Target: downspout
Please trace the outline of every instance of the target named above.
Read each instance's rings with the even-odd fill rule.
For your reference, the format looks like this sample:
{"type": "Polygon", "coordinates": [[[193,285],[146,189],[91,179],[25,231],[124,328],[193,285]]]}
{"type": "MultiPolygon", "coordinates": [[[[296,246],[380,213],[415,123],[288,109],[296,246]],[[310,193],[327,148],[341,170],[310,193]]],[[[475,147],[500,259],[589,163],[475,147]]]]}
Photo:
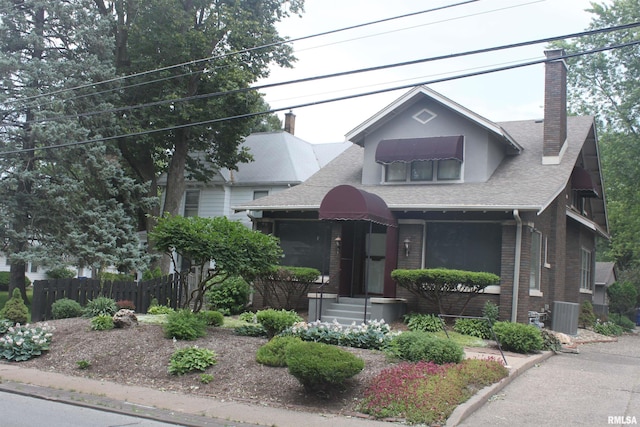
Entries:
{"type": "Polygon", "coordinates": [[[522,220],[519,215],[519,212],[516,208],[513,212],[513,216],[516,221],[517,226],[516,230],[515,253],[513,284],[512,306],[511,315],[511,322],[517,322],[518,298],[519,288],[520,266],[522,236],[522,220]]]}

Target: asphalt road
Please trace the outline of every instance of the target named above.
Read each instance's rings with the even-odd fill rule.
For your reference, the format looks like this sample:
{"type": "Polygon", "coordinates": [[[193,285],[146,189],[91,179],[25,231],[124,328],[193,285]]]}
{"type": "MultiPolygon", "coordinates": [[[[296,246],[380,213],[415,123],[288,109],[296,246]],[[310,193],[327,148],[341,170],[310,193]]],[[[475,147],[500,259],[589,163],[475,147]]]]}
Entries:
{"type": "Polygon", "coordinates": [[[528,370],[514,380],[488,402],[459,425],[471,427],[494,426],[583,426],[640,425],[640,335],[625,335],[616,342],[587,344],[579,346],[579,354],[561,353],[528,370]]]}

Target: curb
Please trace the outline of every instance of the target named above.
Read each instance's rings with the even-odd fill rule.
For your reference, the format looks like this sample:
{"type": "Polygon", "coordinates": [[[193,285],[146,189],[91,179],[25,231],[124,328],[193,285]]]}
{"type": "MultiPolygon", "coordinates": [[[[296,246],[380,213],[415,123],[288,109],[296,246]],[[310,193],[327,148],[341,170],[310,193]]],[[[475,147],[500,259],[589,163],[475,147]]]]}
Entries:
{"type": "Polygon", "coordinates": [[[484,405],[492,396],[496,394],[510,383],[521,374],[533,366],[546,360],[555,354],[553,351],[546,351],[539,355],[529,357],[526,362],[519,367],[510,372],[509,376],[496,383],[486,387],[479,391],[468,400],[457,407],[448,418],[445,427],[454,427],[459,425],[474,412],[484,405]]]}

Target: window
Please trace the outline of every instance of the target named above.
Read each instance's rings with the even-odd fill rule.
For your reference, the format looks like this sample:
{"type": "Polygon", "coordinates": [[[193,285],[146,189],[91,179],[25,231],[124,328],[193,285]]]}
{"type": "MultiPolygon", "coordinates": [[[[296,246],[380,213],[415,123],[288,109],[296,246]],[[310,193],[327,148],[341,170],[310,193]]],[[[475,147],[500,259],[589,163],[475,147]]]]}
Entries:
{"type": "Polygon", "coordinates": [[[429,222],[426,229],[426,255],[425,262],[426,268],[444,268],[493,273],[497,275],[501,275],[502,228],[500,224],[492,223],[467,223],[429,222]]]}
{"type": "Polygon", "coordinates": [[[592,256],[591,251],[581,247],[581,267],[580,288],[581,290],[592,291],[592,256]]]}
{"type": "Polygon", "coordinates": [[[184,216],[189,217],[198,216],[199,210],[199,194],[200,194],[199,190],[186,190],[185,195],[184,216]]]}
{"type": "Polygon", "coordinates": [[[34,263],[30,263],[30,272],[33,273],[37,273],[38,271],[38,265],[34,263]]]}
{"type": "Polygon", "coordinates": [[[444,160],[418,160],[407,163],[401,162],[396,162],[385,165],[385,182],[402,182],[449,181],[461,179],[461,162],[455,159],[448,159],[444,160]],[[408,177],[406,172],[410,172],[408,177]]]}
{"type": "Polygon", "coordinates": [[[253,200],[256,200],[260,198],[265,197],[269,195],[269,192],[265,190],[257,190],[253,192],[253,200]]]}
{"type": "Polygon", "coordinates": [[[283,257],[281,261],[281,265],[300,267],[305,267],[316,268],[323,274],[329,274],[329,259],[331,247],[330,236],[330,226],[325,223],[317,221],[292,221],[280,221],[276,222],[276,226],[275,235],[280,239],[280,243],[283,250],[283,257]]]}
{"type": "Polygon", "coordinates": [[[531,250],[530,273],[530,290],[540,290],[540,282],[541,260],[541,246],[542,236],[540,232],[533,230],[531,236],[531,250]]]}

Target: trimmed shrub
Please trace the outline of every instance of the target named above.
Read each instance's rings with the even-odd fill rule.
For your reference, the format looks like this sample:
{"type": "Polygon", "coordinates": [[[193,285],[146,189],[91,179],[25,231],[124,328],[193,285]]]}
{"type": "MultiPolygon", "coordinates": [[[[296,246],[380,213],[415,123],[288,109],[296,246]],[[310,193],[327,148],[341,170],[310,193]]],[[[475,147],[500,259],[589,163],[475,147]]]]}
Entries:
{"type": "Polygon", "coordinates": [[[0,311],[0,317],[8,319],[14,323],[18,323],[22,324],[27,323],[28,319],[29,311],[23,300],[19,289],[14,287],[11,298],[6,302],[4,306],[0,311]]]}
{"type": "Polygon", "coordinates": [[[509,322],[496,322],[494,329],[495,334],[503,349],[520,353],[529,353],[542,350],[543,340],[540,329],[533,325],[509,322]]]}
{"type": "Polygon", "coordinates": [[[351,353],[334,346],[320,343],[302,341],[289,344],[286,350],[286,362],[289,372],[298,379],[307,391],[326,395],[335,388],[343,388],[346,380],[359,373],[364,367],[364,361],[351,353]]]}
{"type": "Polygon", "coordinates": [[[582,302],[578,321],[582,328],[592,328],[596,320],[596,316],[594,312],[592,303],[587,300],[582,302]]]}
{"type": "Polygon", "coordinates": [[[102,272],[98,275],[101,282],[112,282],[121,281],[128,282],[135,281],[135,277],[130,274],[119,273],[107,272],[102,272]]]}
{"type": "Polygon", "coordinates": [[[248,324],[250,325],[245,325],[234,328],[234,334],[241,336],[260,337],[267,337],[267,332],[263,326],[259,324],[248,324]]]}
{"type": "Polygon", "coordinates": [[[410,331],[437,332],[443,330],[443,325],[441,319],[437,315],[431,314],[424,314],[412,313],[404,316],[404,321],[410,331]]]}
{"type": "Polygon", "coordinates": [[[114,328],[113,316],[105,314],[101,314],[91,318],[90,324],[92,330],[100,331],[103,330],[109,330],[114,328]]]}
{"type": "Polygon", "coordinates": [[[454,331],[464,335],[472,336],[484,339],[489,339],[491,336],[491,331],[487,320],[482,319],[464,318],[459,318],[455,320],[454,328],[453,326],[454,331]]]}
{"type": "Polygon", "coordinates": [[[410,331],[404,332],[394,338],[391,343],[391,353],[401,359],[413,362],[423,361],[432,362],[437,364],[454,363],[458,363],[464,359],[464,350],[460,345],[450,340],[440,338],[425,332],[418,331],[414,332],[410,331]]]}
{"type": "Polygon", "coordinates": [[[209,310],[205,310],[197,313],[197,315],[203,319],[208,326],[222,326],[224,323],[224,317],[222,313],[218,311],[209,310]]]}
{"type": "Polygon", "coordinates": [[[264,327],[267,332],[267,336],[271,338],[297,323],[303,320],[295,311],[277,310],[271,309],[257,311],[256,315],[257,321],[264,327]]]}
{"type": "Polygon", "coordinates": [[[286,266],[273,266],[270,270],[258,276],[254,281],[254,286],[256,290],[262,297],[264,305],[280,309],[294,309],[299,302],[307,293],[309,289],[316,281],[320,275],[320,271],[314,268],[286,266]]]}
{"type": "Polygon", "coordinates": [[[218,311],[226,315],[235,315],[243,312],[249,300],[251,293],[251,286],[241,277],[229,277],[221,283],[213,286],[205,293],[206,300],[210,309],[218,311]]]}
{"type": "Polygon", "coordinates": [[[76,276],[76,272],[68,268],[64,267],[57,267],[46,271],[47,278],[52,279],[58,279],[73,278],[76,276]]]}
{"type": "Polygon", "coordinates": [[[106,315],[113,316],[118,310],[115,300],[107,297],[98,297],[94,299],[89,301],[88,301],[84,309],[84,317],[93,317],[101,315],[106,315]]]}
{"type": "Polygon", "coordinates": [[[270,340],[270,341],[259,348],[256,353],[256,362],[269,366],[280,367],[286,366],[286,351],[289,345],[293,343],[301,342],[300,338],[289,336],[277,336],[270,340]]]}
{"type": "Polygon", "coordinates": [[[197,370],[200,371],[205,371],[208,367],[217,364],[217,354],[211,350],[194,346],[176,350],[171,357],[168,369],[169,374],[180,375],[197,370]]]}
{"type": "Polygon", "coordinates": [[[163,314],[169,314],[174,312],[176,311],[172,308],[167,306],[159,305],[153,305],[148,308],[147,313],[148,314],[154,315],[163,314]]]}
{"type": "MultiPolygon", "coordinates": [[[[4,272],[0,272],[0,291],[8,291],[9,287],[10,278],[10,274],[9,270],[4,272]]],[[[26,276],[25,277],[25,287],[27,287],[31,285],[31,283],[30,279],[26,276]]]]}
{"type": "Polygon", "coordinates": [[[77,301],[67,298],[63,298],[53,302],[51,307],[51,311],[53,319],[60,319],[80,317],[83,315],[83,310],[81,306],[77,301]]]}
{"type": "Polygon", "coordinates": [[[166,338],[174,338],[180,340],[194,340],[206,335],[206,331],[207,325],[204,319],[191,311],[187,309],[177,311],[167,314],[167,321],[164,325],[164,333],[166,338]]]}

